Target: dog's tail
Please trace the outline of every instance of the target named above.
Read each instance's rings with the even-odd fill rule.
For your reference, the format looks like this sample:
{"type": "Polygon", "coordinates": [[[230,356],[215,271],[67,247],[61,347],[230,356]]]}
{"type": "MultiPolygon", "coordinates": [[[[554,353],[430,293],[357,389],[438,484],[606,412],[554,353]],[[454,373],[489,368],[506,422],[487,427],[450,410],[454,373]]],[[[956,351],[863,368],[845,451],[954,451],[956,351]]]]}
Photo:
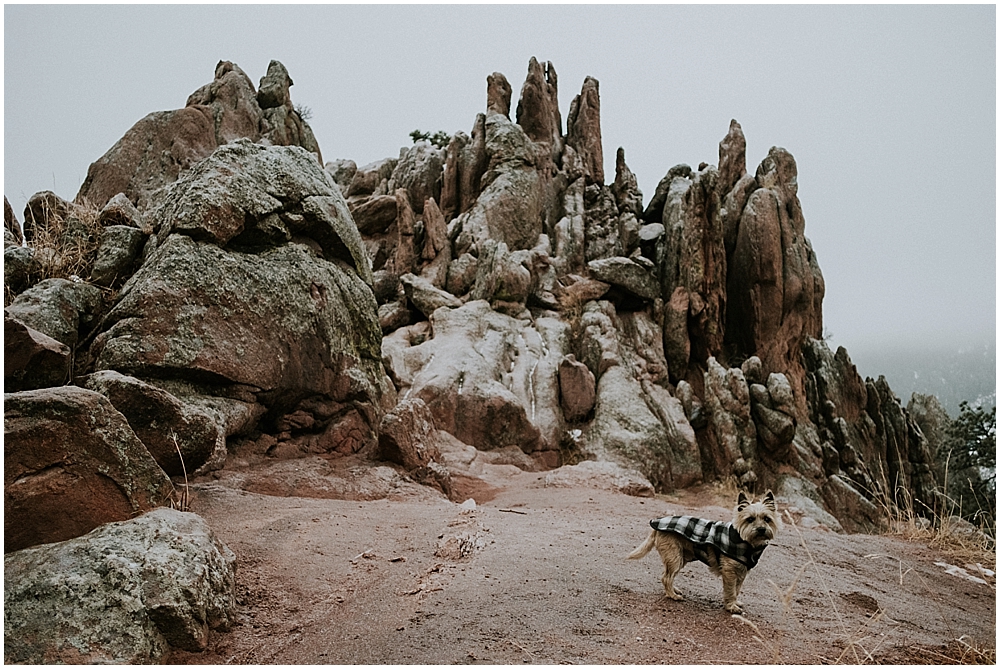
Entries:
{"type": "Polygon", "coordinates": [[[656,529],[651,529],[649,534],[643,544],[642,544],[632,551],[627,557],[627,559],[640,559],[644,557],[654,548],[655,543],[656,529]]]}

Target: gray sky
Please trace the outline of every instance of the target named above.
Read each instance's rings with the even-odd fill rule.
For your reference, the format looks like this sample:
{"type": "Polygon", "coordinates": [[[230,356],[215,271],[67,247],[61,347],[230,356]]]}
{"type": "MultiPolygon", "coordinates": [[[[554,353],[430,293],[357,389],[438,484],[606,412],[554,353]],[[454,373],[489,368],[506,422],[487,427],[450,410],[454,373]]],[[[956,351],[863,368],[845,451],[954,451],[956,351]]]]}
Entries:
{"type": "Polygon", "coordinates": [[[676,163],[718,162],[718,143],[735,117],[746,134],[748,171],[753,173],[772,145],[784,146],[796,157],[806,228],[826,280],[825,323],[835,343],[854,351],[896,344],[959,346],[996,339],[996,6],[235,6],[4,6],[4,192],[20,218],[28,196],[49,188],[68,200],[75,196],[89,166],[146,113],[182,107],[190,93],[211,80],[218,60],[235,61],[256,84],[272,58],[283,62],[293,79],[292,100],[312,108],[312,125],[325,159],[350,158],[361,164],[398,154],[412,129],[470,132],[476,113],[485,109],[486,75],[504,72],[517,98],[531,55],[556,66],[563,119],[587,74],[600,81],[606,175],[613,179],[615,150],[622,145],[647,201],[660,178],[676,163]]]}

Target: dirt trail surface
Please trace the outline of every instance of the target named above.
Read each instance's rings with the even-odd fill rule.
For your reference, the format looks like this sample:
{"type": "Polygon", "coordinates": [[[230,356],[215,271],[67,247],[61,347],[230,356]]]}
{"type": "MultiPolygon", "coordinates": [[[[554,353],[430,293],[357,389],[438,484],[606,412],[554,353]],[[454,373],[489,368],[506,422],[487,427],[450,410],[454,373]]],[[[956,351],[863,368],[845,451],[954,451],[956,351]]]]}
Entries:
{"type": "Polygon", "coordinates": [[[478,500],[459,505],[415,484],[401,484],[387,500],[353,501],[260,495],[212,481],[194,485],[192,510],[202,515],[238,556],[239,623],[227,633],[214,633],[206,653],[174,652],[169,663],[338,664],[448,664],[809,663],[950,663],[964,643],[995,648],[995,587],[944,572],[944,555],[923,545],[883,536],[845,535],[786,523],[745,582],[741,598],[747,610],[745,620],[722,611],[721,581],[699,562],[687,565],[676,580],[687,601],[665,600],[659,578],[663,569],[655,552],[637,562],[623,558],[645,538],[650,518],[685,513],[726,521],[732,517],[716,490],[708,487],[645,499],[597,488],[545,487],[545,475],[500,466],[472,496],[478,500]]]}

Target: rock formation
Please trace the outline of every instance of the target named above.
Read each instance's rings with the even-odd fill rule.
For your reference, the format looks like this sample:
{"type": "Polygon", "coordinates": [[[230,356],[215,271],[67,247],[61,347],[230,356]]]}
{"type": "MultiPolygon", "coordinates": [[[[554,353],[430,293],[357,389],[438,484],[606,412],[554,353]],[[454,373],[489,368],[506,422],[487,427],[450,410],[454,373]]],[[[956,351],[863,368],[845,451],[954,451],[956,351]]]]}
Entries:
{"type": "Polygon", "coordinates": [[[163,661],[171,646],[191,651],[205,650],[210,629],[227,629],[236,619],[235,557],[198,515],[168,509],[158,509],[134,519],[103,525],[88,534],[72,540],[8,553],[4,559],[5,588],[4,660],[9,663],[50,664],[149,664],[163,661]]]}
{"type": "Polygon", "coordinates": [[[553,485],[583,485],[599,473],[630,494],[648,495],[729,477],[750,490],[769,488],[835,529],[866,530],[880,523],[882,509],[912,498],[916,508],[933,508],[939,490],[932,445],[884,380],[861,379],[844,348],[832,353],[821,338],[824,281],[806,233],[793,156],[773,146],[753,175],[747,172],[743,130],[734,119],[719,146],[718,165],[671,166],[646,203],[619,147],[613,183],[605,183],[598,81],[586,77],[562,125],[555,68],[531,58],[512,121],[512,87],[501,73],[487,76],[486,108],[442,150],[423,141],[363,167],[346,157],[323,164],[314,136],[289,99],[290,76],[275,60],[256,89],[236,64],[220,62],[213,81],[192,94],[184,109],[147,115],[93,165],[73,204],[44,191],[28,201],[22,246],[16,217],[5,202],[5,380],[5,485],[7,550],[79,536],[98,525],[169,502],[171,477],[232,470],[239,485],[258,492],[370,499],[404,476],[452,496],[479,456],[533,470],[563,468],[548,475],[553,485]],[[42,270],[72,242],[86,260],[76,274],[47,277],[42,270]],[[324,474],[340,458],[369,465],[371,485],[324,474]],[[109,468],[132,481],[116,492],[93,473],[109,468]],[[289,459],[320,464],[312,476],[293,476],[289,459]],[[67,492],[69,475],[92,483],[85,498],[67,492]],[[41,421],[48,436],[40,452],[32,425],[41,421]]]}
{"type": "Polygon", "coordinates": [[[219,61],[213,80],[190,95],[184,108],[170,111],[151,113],[139,121],[103,156],[91,165],[76,199],[101,207],[120,192],[135,204],[143,207],[153,196],[153,192],[173,182],[180,174],[211,154],[215,149],[241,137],[282,146],[301,146],[314,153],[322,166],[319,149],[311,130],[292,105],[288,89],[293,84],[282,64],[273,60],[260,82],[260,92],[256,91],[249,77],[236,65],[228,61],[219,61]]]}

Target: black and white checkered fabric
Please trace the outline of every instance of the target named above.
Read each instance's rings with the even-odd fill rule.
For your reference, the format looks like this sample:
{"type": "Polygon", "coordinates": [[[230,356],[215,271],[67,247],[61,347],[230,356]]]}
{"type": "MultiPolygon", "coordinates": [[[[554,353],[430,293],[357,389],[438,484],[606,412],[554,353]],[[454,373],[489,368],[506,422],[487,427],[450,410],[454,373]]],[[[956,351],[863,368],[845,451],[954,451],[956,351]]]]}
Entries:
{"type": "Polygon", "coordinates": [[[713,547],[723,554],[741,563],[750,569],[756,566],[765,546],[754,548],[749,542],[744,542],[731,522],[722,522],[687,516],[669,516],[649,521],[652,528],[658,530],[678,534],[690,540],[695,546],[695,556],[701,561],[709,564],[707,548],[713,547]]]}

